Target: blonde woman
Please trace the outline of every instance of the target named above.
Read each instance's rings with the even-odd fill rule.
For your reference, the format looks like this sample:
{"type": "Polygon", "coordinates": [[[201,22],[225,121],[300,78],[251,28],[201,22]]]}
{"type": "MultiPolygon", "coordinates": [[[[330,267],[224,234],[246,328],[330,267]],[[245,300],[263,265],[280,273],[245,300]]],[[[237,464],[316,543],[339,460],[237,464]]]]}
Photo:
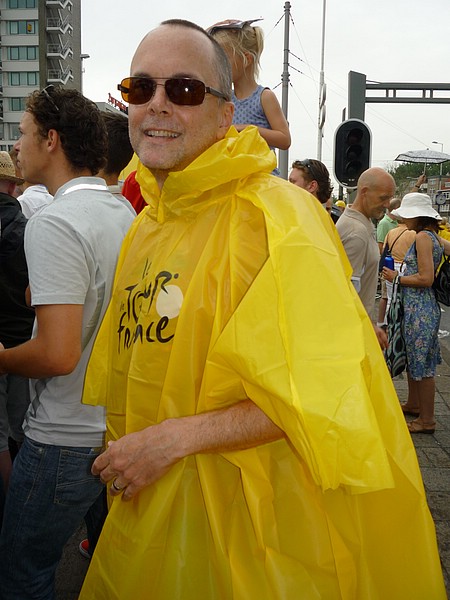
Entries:
{"type": "Polygon", "coordinates": [[[230,61],[232,69],[233,89],[232,100],[235,107],[233,124],[239,132],[249,125],[257,126],[260,134],[266,141],[271,148],[288,149],[291,143],[289,127],[275,93],[268,88],[257,83],[260,59],[263,49],[263,30],[257,26],[252,26],[253,21],[245,21],[227,20],[212,26],[208,31],[224,49],[230,61]]]}

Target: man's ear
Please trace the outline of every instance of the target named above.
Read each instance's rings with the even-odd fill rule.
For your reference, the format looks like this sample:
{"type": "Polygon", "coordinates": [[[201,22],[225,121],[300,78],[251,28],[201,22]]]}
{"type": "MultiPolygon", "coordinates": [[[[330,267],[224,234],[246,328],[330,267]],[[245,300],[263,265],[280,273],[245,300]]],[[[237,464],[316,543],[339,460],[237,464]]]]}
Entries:
{"type": "Polygon", "coordinates": [[[47,134],[47,146],[49,150],[54,150],[57,146],[59,143],[59,134],[56,129],[50,129],[47,134]]]}
{"type": "Polygon", "coordinates": [[[234,110],[234,106],[232,102],[225,101],[221,107],[219,115],[219,126],[217,138],[218,140],[223,138],[231,125],[232,125],[234,110]]]}
{"type": "Polygon", "coordinates": [[[308,185],[308,188],[307,188],[310,193],[314,195],[317,191],[319,186],[316,180],[312,180],[308,185]]]}
{"type": "Polygon", "coordinates": [[[11,196],[15,196],[16,186],[17,185],[16,183],[11,181],[12,182],[8,182],[7,191],[7,193],[11,196]]]}

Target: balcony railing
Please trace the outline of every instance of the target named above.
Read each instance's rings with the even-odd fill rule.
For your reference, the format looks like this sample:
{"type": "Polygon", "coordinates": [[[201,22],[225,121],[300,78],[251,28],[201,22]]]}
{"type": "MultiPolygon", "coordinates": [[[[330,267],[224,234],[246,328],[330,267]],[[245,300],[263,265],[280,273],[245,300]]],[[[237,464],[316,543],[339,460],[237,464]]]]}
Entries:
{"type": "Polygon", "coordinates": [[[47,44],[47,57],[49,58],[53,57],[57,57],[65,60],[69,55],[73,55],[73,52],[69,42],[64,45],[60,44],[47,44]]]}
{"type": "Polygon", "coordinates": [[[71,26],[69,15],[65,19],[57,18],[47,18],[47,31],[58,31],[64,34],[70,29],[72,29],[72,24],[71,26]]]}
{"type": "Polygon", "coordinates": [[[72,8],[73,4],[72,0],[46,0],[46,6],[58,6],[64,9],[65,9],[69,4],[72,8]]]}
{"type": "Polygon", "coordinates": [[[66,70],[60,69],[49,69],[47,77],[48,83],[60,83],[64,85],[71,79],[73,79],[72,70],[68,68],[66,70]]]}

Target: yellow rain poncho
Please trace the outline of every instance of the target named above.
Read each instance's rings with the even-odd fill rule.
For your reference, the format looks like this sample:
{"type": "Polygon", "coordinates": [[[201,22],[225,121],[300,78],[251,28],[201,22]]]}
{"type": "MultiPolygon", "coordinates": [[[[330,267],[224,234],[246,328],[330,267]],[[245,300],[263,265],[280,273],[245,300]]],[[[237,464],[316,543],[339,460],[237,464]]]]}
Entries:
{"type": "Polygon", "coordinates": [[[114,295],[93,352],[85,387],[85,402],[108,404],[108,436],[113,439],[171,418],[222,408],[249,397],[286,433],[287,439],[239,452],[190,456],[175,465],[165,476],[129,502],[114,499],[80,597],[84,600],[391,600],[443,600],[445,596],[433,524],[427,505],[414,449],[372,326],[350,282],[350,267],[329,216],[311,195],[271,175],[273,155],[253,127],[239,134],[233,129],[182,172],[170,173],[161,194],[151,174],[140,164],[137,177],[149,206],[135,219],[120,256],[114,295]],[[331,309],[339,305],[339,318],[331,309]]]}

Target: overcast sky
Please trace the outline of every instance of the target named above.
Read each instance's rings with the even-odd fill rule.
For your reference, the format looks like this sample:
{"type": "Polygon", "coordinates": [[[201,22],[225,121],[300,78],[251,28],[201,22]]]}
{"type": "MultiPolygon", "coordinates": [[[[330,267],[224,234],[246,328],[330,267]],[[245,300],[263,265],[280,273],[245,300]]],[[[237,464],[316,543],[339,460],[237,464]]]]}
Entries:
{"type": "MultiPolygon", "coordinates": [[[[383,82],[450,82],[450,0],[430,0],[426,3],[410,0],[326,0],[325,81],[327,85],[325,136],[323,141],[322,160],[332,172],[334,131],[342,119],[342,110],[347,104],[347,78],[350,70],[366,74],[368,80],[383,82]]],[[[138,43],[147,32],[163,20],[171,18],[186,18],[204,27],[227,18],[249,19],[263,17],[261,23],[265,36],[260,83],[275,90],[281,103],[281,75],[283,68],[284,28],[284,1],[229,0],[223,3],[204,0],[167,0],[162,2],[87,0],[82,3],[82,52],[91,56],[84,61],[83,92],[94,101],[107,101],[109,92],[118,99],[117,83],[129,73],[130,62],[138,43]]],[[[289,160],[317,157],[317,127],[322,35],[322,0],[291,0],[290,49],[290,82],[288,116],[292,138],[289,160]]],[[[443,143],[445,152],[450,153],[450,105],[366,104],[366,120],[373,133],[372,165],[385,167],[401,152],[429,147],[435,150],[442,149],[435,141],[443,143]]]]}

